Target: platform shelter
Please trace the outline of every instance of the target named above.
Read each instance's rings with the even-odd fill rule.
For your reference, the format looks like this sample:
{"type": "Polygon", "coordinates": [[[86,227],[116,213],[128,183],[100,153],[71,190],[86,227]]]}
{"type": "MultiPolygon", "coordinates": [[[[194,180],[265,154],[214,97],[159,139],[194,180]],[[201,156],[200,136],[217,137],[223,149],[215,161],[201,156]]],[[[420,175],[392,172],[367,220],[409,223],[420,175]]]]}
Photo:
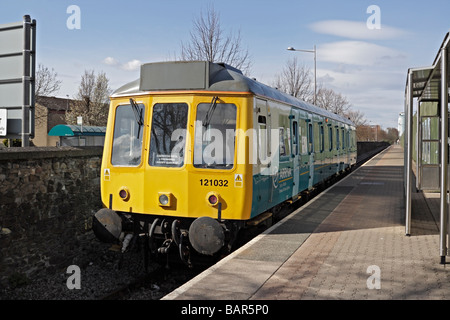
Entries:
{"type": "Polygon", "coordinates": [[[405,158],[405,190],[406,208],[405,231],[406,235],[411,235],[411,195],[413,186],[419,190],[435,190],[440,192],[440,246],[439,251],[442,265],[444,264],[448,254],[449,236],[448,222],[449,218],[448,206],[449,176],[448,168],[449,162],[448,102],[449,87],[449,65],[450,31],[445,37],[439,49],[432,65],[427,67],[411,68],[408,71],[405,92],[405,158]],[[415,186],[413,173],[415,168],[415,186]]]}

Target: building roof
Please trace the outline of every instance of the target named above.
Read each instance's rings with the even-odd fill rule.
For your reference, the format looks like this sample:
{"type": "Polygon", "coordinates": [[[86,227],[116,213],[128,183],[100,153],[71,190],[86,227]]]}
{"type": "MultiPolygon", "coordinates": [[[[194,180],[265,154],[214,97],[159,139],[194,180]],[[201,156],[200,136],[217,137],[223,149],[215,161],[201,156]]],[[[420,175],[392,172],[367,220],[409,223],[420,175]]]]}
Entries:
{"type": "Polygon", "coordinates": [[[70,105],[74,100],[66,98],[62,98],[46,96],[40,96],[36,97],[36,103],[37,103],[51,110],[58,111],[68,111],[69,108],[70,110],[70,105]]]}

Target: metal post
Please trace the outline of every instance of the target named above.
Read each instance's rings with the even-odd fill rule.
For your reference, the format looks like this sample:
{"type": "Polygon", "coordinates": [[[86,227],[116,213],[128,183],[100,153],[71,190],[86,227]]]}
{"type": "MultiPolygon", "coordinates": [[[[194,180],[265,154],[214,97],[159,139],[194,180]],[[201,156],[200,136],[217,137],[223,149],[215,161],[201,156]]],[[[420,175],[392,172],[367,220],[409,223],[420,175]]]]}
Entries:
{"type": "Polygon", "coordinates": [[[410,235],[411,223],[411,206],[412,172],[412,135],[413,113],[413,87],[412,70],[408,74],[408,86],[406,96],[406,107],[405,114],[406,122],[405,120],[406,128],[406,139],[407,145],[406,158],[404,159],[406,166],[406,191],[405,189],[406,197],[406,209],[405,228],[405,232],[408,237],[410,235]]]}
{"type": "Polygon", "coordinates": [[[317,61],[316,56],[316,45],[314,45],[314,105],[316,105],[317,97],[317,70],[316,65],[317,61]]]}
{"type": "Polygon", "coordinates": [[[31,85],[30,92],[31,96],[30,103],[31,112],[30,117],[30,138],[34,138],[35,132],[35,107],[36,99],[35,95],[36,75],[36,34],[37,22],[33,18],[31,26],[32,33],[31,46],[31,85]]]}
{"type": "Polygon", "coordinates": [[[23,18],[23,27],[24,35],[23,42],[24,40],[23,55],[23,92],[22,115],[22,124],[21,131],[22,147],[26,147],[29,146],[29,135],[30,119],[29,115],[30,101],[30,56],[31,49],[30,42],[31,41],[30,32],[31,18],[26,14],[23,18]]]}
{"type": "Polygon", "coordinates": [[[447,227],[448,205],[447,193],[448,187],[448,119],[448,66],[447,49],[445,46],[441,51],[441,167],[440,206],[440,248],[441,264],[445,264],[445,260],[447,253],[447,227]]]}

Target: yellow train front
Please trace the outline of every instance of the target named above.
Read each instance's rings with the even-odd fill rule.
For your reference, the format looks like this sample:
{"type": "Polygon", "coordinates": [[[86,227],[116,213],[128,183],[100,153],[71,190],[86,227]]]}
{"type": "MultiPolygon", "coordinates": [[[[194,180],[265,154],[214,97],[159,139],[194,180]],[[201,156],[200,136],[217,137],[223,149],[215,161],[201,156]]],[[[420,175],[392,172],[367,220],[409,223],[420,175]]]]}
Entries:
{"type": "Polygon", "coordinates": [[[93,220],[93,230],[101,241],[122,241],[124,248],[131,237],[144,236],[147,249],[166,254],[172,247],[177,249],[182,260],[189,264],[192,248],[200,254],[215,255],[231,248],[238,232],[247,223],[265,216],[283,203],[296,200],[301,192],[353,165],[356,159],[356,145],[352,123],[335,115],[320,111],[293,98],[244,76],[240,71],[226,65],[206,62],[165,62],[142,65],[140,79],[122,87],[112,95],[101,170],[101,192],[104,208],[97,212],[93,220]]]}

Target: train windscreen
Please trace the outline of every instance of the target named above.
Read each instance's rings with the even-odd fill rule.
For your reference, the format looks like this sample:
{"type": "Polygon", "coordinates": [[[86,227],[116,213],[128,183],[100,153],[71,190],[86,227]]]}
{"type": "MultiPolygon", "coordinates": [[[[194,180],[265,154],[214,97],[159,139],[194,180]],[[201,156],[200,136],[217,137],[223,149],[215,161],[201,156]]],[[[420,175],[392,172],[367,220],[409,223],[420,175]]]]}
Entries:
{"type": "Polygon", "coordinates": [[[188,105],[185,103],[156,103],[153,107],[151,131],[150,150],[149,165],[159,167],[181,167],[184,163],[184,153],[186,142],[186,137],[188,113],[188,105]]]}
{"type": "Polygon", "coordinates": [[[194,146],[194,166],[198,168],[221,169],[232,169],[234,162],[236,121],[237,109],[234,104],[226,104],[222,103],[216,105],[214,99],[211,104],[205,103],[198,104],[197,110],[194,146]]]}
{"type": "Polygon", "coordinates": [[[137,166],[141,163],[142,149],[142,139],[143,135],[141,131],[141,125],[136,121],[135,111],[138,111],[140,115],[144,118],[145,108],[144,104],[136,104],[135,106],[138,110],[134,111],[132,105],[129,104],[125,105],[120,105],[116,108],[115,117],[114,128],[113,143],[111,161],[112,165],[117,166],[137,166]]]}

